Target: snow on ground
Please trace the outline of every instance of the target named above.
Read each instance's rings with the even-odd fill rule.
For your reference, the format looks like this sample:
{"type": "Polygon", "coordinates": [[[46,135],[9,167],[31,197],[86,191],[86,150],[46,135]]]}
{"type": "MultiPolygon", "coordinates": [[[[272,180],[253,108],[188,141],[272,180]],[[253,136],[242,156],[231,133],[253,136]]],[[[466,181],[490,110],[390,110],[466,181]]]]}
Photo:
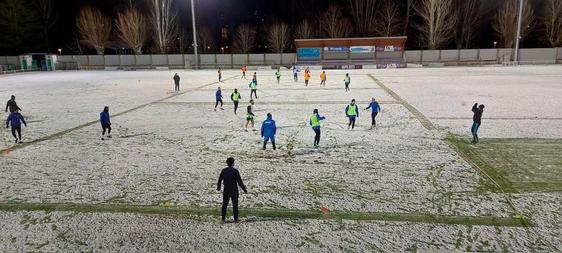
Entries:
{"type": "Polygon", "coordinates": [[[462,68],[407,69],[402,72],[393,70],[376,72],[375,76],[390,88],[440,126],[447,127],[456,134],[470,135],[470,130],[472,113],[471,108],[474,103],[480,103],[485,105],[481,130],[481,135],[486,137],[537,138],[562,138],[562,106],[562,66],[558,65],[548,66],[523,66],[507,68],[496,67],[462,68]]]}
{"type": "MultiPolygon", "coordinates": [[[[14,149],[0,157],[0,202],[30,202],[158,205],[167,200],[185,207],[213,207],[219,205],[220,195],[216,190],[216,179],[228,156],[234,156],[250,193],[241,197],[242,208],[282,208],[296,210],[317,210],[322,204],[331,210],[367,212],[422,213],[449,215],[512,217],[515,213],[502,194],[481,190],[482,177],[442,140],[448,132],[442,129],[427,131],[408,109],[374,82],[367,74],[372,74],[437,125],[455,133],[466,134],[465,128],[470,126],[472,100],[487,104],[480,137],[531,137],[558,138],[562,136],[560,102],[562,97],[561,68],[557,67],[404,69],[396,70],[352,70],[351,92],[345,94],[342,83],[346,71],[329,70],[327,87],[320,87],[315,70],[308,88],[302,81],[294,83],[290,72],[284,71],[281,84],[277,84],[272,71],[258,71],[258,97],[255,108],[257,130],[269,111],[278,124],[277,151],[261,151],[259,131],[244,130],[245,107],[248,103],[248,80],[240,80],[239,71],[223,71],[226,82],[217,84],[215,71],[91,71],[17,74],[0,77],[0,98],[14,94],[30,125],[23,129],[24,141],[31,141],[77,127],[74,131],[14,149]],[[372,96],[382,102],[377,130],[369,130],[370,112],[362,111],[355,130],[349,131],[344,113],[345,105],[354,97],[364,108],[372,96]],[[101,141],[99,124],[80,125],[97,120],[103,105],[110,106],[112,114],[127,112],[112,118],[114,139],[101,141]],[[316,107],[325,118],[320,149],[311,149],[313,132],[306,123],[316,107]],[[243,96],[238,115],[234,115],[229,97],[234,88],[238,88],[243,96]],[[223,90],[225,110],[214,111],[214,92],[219,85],[223,90]],[[182,93],[174,94],[172,76],[176,72],[182,77],[182,93]]],[[[536,241],[538,236],[560,248],[560,207],[561,193],[530,193],[517,198],[516,206],[539,225],[530,232],[520,228],[389,222],[338,222],[311,220],[264,221],[238,226],[220,226],[209,220],[181,219],[124,214],[101,214],[53,213],[52,231],[29,226],[42,232],[33,234],[19,221],[46,214],[39,212],[1,213],[4,230],[0,230],[0,245],[8,245],[2,251],[32,250],[35,244],[47,242],[41,250],[150,251],[222,250],[229,246],[238,251],[283,251],[287,250],[334,251],[349,249],[356,251],[401,251],[414,248],[508,251],[524,251],[549,248],[536,241]],[[239,232],[240,237],[233,235],[221,244],[220,237],[239,232]],[[198,231],[198,237],[180,231],[198,231]],[[268,243],[253,243],[255,236],[268,243]],[[244,243],[233,247],[234,239],[239,239],[244,243]],[[61,239],[54,230],[66,231],[61,239]],[[285,240],[293,235],[299,240],[285,240]]],[[[0,149],[12,146],[10,132],[0,131],[0,149]]]]}
{"type": "Polygon", "coordinates": [[[303,220],[267,220],[251,222],[241,225],[226,224],[222,225],[209,218],[196,219],[122,214],[97,214],[58,212],[47,213],[39,212],[0,213],[0,251],[41,251],[45,252],[62,251],[86,251],[107,252],[125,251],[130,252],[316,252],[392,252],[413,251],[417,249],[428,249],[473,251],[520,252],[531,246],[528,241],[519,239],[527,237],[523,228],[481,226],[440,225],[398,222],[367,222],[341,221],[303,220]]]}

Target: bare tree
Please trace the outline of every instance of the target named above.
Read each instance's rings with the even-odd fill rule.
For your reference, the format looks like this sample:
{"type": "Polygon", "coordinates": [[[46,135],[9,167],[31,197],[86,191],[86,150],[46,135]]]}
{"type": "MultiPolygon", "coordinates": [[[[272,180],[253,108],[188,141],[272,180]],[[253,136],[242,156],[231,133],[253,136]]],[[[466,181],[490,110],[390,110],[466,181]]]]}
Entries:
{"type": "Polygon", "coordinates": [[[87,46],[92,48],[96,50],[99,55],[103,54],[111,33],[111,19],[103,14],[100,10],[92,7],[84,7],[80,12],[76,21],[76,25],[81,39],[81,42],[87,46]]]}
{"type": "Polygon", "coordinates": [[[294,35],[296,39],[310,39],[315,37],[315,34],[313,26],[309,21],[305,19],[306,20],[302,20],[297,26],[295,31],[295,35],[294,35]]]}
{"type": "Polygon", "coordinates": [[[342,12],[342,8],[336,4],[332,3],[323,13],[320,18],[320,25],[323,31],[331,38],[341,38],[346,37],[349,33],[349,27],[351,27],[351,22],[347,19],[343,17],[342,12]]]}
{"type": "Polygon", "coordinates": [[[414,6],[414,9],[418,14],[423,24],[417,26],[421,34],[420,40],[430,49],[437,49],[449,42],[455,33],[455,29],[456,17],[454,12],[452,0],[421,0],[419,5],[414,6]]]}
{"type": "Polygon", "coordinates": [[[179,53],[187,53],[190,45],[192,45],[192,41],[193,41],[192,37],[189,32],[183,29],[181,29],[178,36],[177,43],[177,48],[179,53]]]}
{"type": "Polygon", "coordinates": [[[83,48],[81,44],[80,39],[77,35],[73,35],[71,41],[68,43],[67,43],[65,47],[69,50],[75,54],[82,55],[84,52],[83,48]]]}
{"type": "Polygon", "coordinates": [[[235,35],[233,43],[233,50],[238,53],[247,54],[254,48],[256,44],[256,29],[247,24],[241,24],[236,28],[235,35]]]}
{"type": "Polygon", "coordinates": [[[562,46],[562,1],[558,0],[546,0],[544,7],[544,16],[542,20],[543,26],[544,31],[546,36],[545,41],[552,47],[558,47],[562,46]]]}
{"type": "Polygon", "coordinates": [[[209,53],[212,49],[215,46],[213,37],[211,32],[209,28],[207,27],[203,27],[202,29],[198,29],[198,35],[197,37],[198,41],[198,45],[202,48],[202,52],[205,53],[209,53]]]}
{"type": "Polygon", "coordinates": [[[406,36],[407,35],[410,23],[410,19],[411,19],[414,0],[406,0],[406,4],[405,8],[406,14],[404,19],[404,23],[402,35],[406,36]]]}
{"type": "MultiPolygon", "coordinates": [[[[517,31],[518,13],[519,7],[518,0],[505,0],[502,6],[498,10],[492,23],[492,27],[499,38],[500,46],[503,47],[510,48],[514,46],[516,41],[517,31]]],[[[521,38],[525,38],[531,28],[533,20],[533,11],[532,7],[528,1],[525,1],[521,21],[521,38]]]]}
{"type": "Polygon", "coordinates": [[[283,53],[285,49],[289,46],[290,40],[290,34],[288,26],[286,23],[278,23],[271,26],[268,33],[267,39],[267,43],[273,53],[283,53]]]}
{"type": "Polygon", "coordinates": [[[472,44],[476,36],[478,35],[479,27],[481,23],[480,0],[457,0],[456,3],[457,16],[456,43],[458,49],[471,47],[472,44]]]}
{"type": "Polygon", "coordinates": [[[36,49],[40,39],[37,35],[41,35],[41,24],[37,18],[39,15],[36,11],[27,1],[17,0],[0,0],[0,54],[5,55],[16,55],[20,53],[27,53],[36,49]]]}
{"type": "Polygon", "coordinates": [[[176,37],[177,31],[176,13],[173,13],[172,8],[172,0],[151,0],[149,5],[151,16],[151,21],[153,36],[152,35],[157,51],[160,53],[166,53],[174,42],[174,38],[176,37]]]}
{"type": "Polygon", "coordinates": [[[147,35],[146,24],[144,16],[137,9],[133,8],[129,8],[124,11],[117,14],[116,25],[116,32],[117,36],[123,45],[134,50],[135,54],[142,54],[142,48],[145,44],[147,35]]]}
{"type": "Polygon", "coordinates": [[[400,10],[398,5],[394,1],[390,0],[386,0],[378,10],[377,13],[377,20],[374,25],[374,35],[379,36],[387,37],[399,35],[402,31],[400,16],[400,10]]]}
{"type": "Polygon", "coordinates": [[[378,5],[378,0],[349,0],[350,7],[355,26],[357,33],[361,36],[372,36],[374,33],[374,26],[376,22],[376,13],[378,5]]]}
{"type": "Polygon", "coordinates": [[[54,0],[38,0],[37,3],[40,11],[42,24],[43,28],[43,34],[45,46],[49,47],[51,44],[51,36],[56,29],[58,18],[58,14],[54,6],[54,0]]]}

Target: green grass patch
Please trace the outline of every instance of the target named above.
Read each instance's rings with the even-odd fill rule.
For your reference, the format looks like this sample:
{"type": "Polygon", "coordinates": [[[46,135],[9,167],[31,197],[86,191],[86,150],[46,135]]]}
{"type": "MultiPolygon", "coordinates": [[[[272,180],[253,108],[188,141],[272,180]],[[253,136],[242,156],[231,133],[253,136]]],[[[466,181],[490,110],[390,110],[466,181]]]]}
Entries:
{"type": "MultiPolygon", "coordinates": [[[[271,219],[310,219],[343,220],[374,221],[373,220],[438,224],[499,226],[518,227],[531,226],[532,224],[528,218],[522,217],[466,216],[440,215],[436,214],[416,213],[363,212],[350,212],[332,211],[325,213],[314,210],[268,209],[261,209],[253,208],[247,209],[241,208],[240,215],[246,217],[253,217],[264,220],[271,219]]],[[[208,207],[172,207],[168,208],[161,206],[131,205],[82,204],[60,203],[0,203],[0,211],[43,211],[47,212],[60,211],[88,213],[130,213],[150,215],[177,216],[220,216],[219,207],[214,208],[208,207]]]]}
{"type": "Polygon", "coordinates": [[[498,190],[495,181],[503,191],[515,193],[520,192],[545,192],[562,191],[562,140],[558,139],[482,139],[480,143],[476,145],[471,145],[469,138],[463,138],[453,135],[449,135],[446,139],[459,153],[465,159],[481,171],[487,179],[483,181],[484,187],[494,190],[498,190]]]}

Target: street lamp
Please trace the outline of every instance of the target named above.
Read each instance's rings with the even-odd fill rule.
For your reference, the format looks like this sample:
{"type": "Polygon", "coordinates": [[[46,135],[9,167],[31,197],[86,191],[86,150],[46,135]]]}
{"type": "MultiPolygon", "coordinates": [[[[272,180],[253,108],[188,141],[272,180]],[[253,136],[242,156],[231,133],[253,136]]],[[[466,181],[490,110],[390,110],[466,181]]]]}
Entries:
{"type": "Polygon", "coordinates": [[[62,49],[60,48],[58,50],[60,56],[62,53],[62,49]]]}
{"type": "Polygon", "coordinates": [[[497,41],[495,41],[493,43],[495,49],[497,46],[497,41]]]}
{"type": "Polygon", "coordinates": [[[194,0],[191,0],[191,4],[192,20],[193,39],[194,48],[195,62],[195,67],[198,68],[198,55],[197,46],[196,27],[195,19],[194,4],[194,0]]]}
{"type": "Polygon", "coordinates": [[[518,64],[519,45],[521,36],[521,27],[522,17],[523,1],[525,0],[519,0],[519,10],[518,14],[517,31],[515,48],[514,57],[514,61],[518,64]]]}
{"type": "Polygon", "coordinates": [[[224,49],[226,48],[222,47],[221,48],[221,53],[224,54],[224,49]]]}

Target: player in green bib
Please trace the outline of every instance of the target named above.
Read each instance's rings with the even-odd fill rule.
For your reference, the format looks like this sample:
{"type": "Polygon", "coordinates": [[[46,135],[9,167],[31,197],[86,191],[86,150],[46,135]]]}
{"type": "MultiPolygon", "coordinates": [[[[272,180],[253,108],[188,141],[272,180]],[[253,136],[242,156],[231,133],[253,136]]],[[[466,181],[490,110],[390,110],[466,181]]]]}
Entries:
{"type": "Polygon", "coordinates": [[[346,115],[349,119],[348,129],[354,129],[356,118],[359,117],[359,111],[358,107],[355,103],[355,99],[352,99],[351,104],[348,105],[345,110],[346,115]]]}
{"type": "Polygon", "coordinates": [[[239,102],[241,99],[241,95],[236,88],[234,91],[231,95],[231,100],[233,101],[234,105],[234,112],[236,115],[239,103],[239,102]]]}
{"type": "Polygon", "coordinates": [[[252,106],[254,105],[254,101],[252,100],[250,100],[250,104],[247,107],[247,114],[245,127],[246,131],[250,122],[252,127],[253,129],[254,127],[254,118],[255,116],[252,110],[252,106]]]}
{"type": "Polygon", "coordinates": [[[252,80],[252,81],[249,85],[250,90],[251,88],[250,98],[252,98],[252,94],[255,95],[256,100],[257,98],[257,84],[258,86],[257,80],[252,80]]]}
{"type": "Polygon", "coordinates": [[[278,85],[280,83],[281,73],[280,74],[280,69],[278,68],[276,72],[275,71],[275,75],[277,80],[278,85]]]}
{"type": "Polygon", "coordinates": [[[314,109],[313,111],[313,115],[310,118],[310,122],[309,122],[312,128],[315,133],[314,144],[314,146],[316,149],[319,145],[321,133],[320,126],[320,121],[325,119],[325,117],[319,115],[318,109],[314,109]]]}

